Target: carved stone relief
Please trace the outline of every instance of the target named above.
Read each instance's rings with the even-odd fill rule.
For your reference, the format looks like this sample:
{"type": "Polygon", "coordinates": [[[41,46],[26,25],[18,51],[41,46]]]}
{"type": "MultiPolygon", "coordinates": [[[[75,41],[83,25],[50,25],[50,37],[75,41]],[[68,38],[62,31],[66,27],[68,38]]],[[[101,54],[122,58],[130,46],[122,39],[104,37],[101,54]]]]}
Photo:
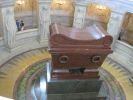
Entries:
{"type": "Polygon", "coordinates": [[[124,15],[125,14],[121,14],[114,12],[112,12],[111,15],[109,22],[107,26],[107,30],[109,34],[113,36],[113,45],[117,39],[118,39],[120,31],[121,31],[123,21],[124,15]]]}
{"type": "Polygon", "coordinates": [[[16,25],[14,17],[14,8],[12,7],[8,7],[6,8],[2,8],[3,19],[4,29],[4,39],[6,44],[9,48],[13,48],[15,43],[15,35],[17,31],[16,25]]]}
{"type": "Polygon", "coordinates": [[[50,4],[40,4],[39,9],[39,30],[40,36],[40,40],[43,40],[48,37],[49,30],[49,26],[51,22],[50,13],[50,4]]]}
{"type": "Polygon", "coordinates": [[[86,6],[76,6],[75,9],[74,22],[73,26],[79,28],[80,28],[84,27],[84,23],[86,12],[86,6]]]}
{"type": "Polygon", "coordinates": [[[108,32],[113,35],[117,34],[117,32],[121,26],[120,27],[121,23],[120,25],[121,21],[121,15],[114,13],[112,13],[108,24],[108,32]]]}

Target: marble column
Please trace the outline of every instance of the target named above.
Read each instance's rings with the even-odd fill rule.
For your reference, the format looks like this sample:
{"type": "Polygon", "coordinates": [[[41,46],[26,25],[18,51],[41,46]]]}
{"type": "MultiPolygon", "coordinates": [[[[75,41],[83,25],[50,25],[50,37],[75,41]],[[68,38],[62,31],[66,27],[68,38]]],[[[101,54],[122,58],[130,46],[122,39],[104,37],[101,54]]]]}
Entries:
{"type": "Polygon", "coordinates": [[[79,1],[75,2],[75,11],[74,16],[73,27],[80,28],[84,27],[84,24],[86,13],[87,4],[77,3],[79,1]]]}
{"type": "Polygon", "coordinates": [[[39,0],[39,42],[41,43],[45,43],[43,42],[47,41],[49,32],[49,26],[51,22],[50,12],[51,4],[51,0],[39,0]]]}
{"type": "Polygon", "coordinates": [[[1,8],[2,16],[3,23],[4,37],[4,42],[6,47],[10,50],[12,50],[15,46],[15,42],[17,29],[14,15],[14,6],[8,6],[10,5],[6,6],[5,6],[1,8]]]}
{"type": "Polygon", "coordinates": [[[107,31],[111,36],[112,34],[113,40],[112,46],[113,48],[115,41],[116,43],[116,39],[117,41],[121,30],[124,19],[124,17],[125,13],[120,13],[112,11],[110,19],[107,26],[107,31]]]}

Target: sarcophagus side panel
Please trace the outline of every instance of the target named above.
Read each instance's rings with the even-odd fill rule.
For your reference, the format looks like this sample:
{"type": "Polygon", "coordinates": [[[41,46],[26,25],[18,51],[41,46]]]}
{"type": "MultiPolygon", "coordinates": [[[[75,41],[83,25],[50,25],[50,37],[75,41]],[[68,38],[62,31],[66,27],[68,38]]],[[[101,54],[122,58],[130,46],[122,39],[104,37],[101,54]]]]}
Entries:
{"type": "Polygon", "coordinates": [[[93,71],[96,70],[100,67],[107,56],[108,54],[112,53],[112,51],[110,47],[111,44],[113,39],[112,38],[102,27],[94,25],[95,26],[92,26],[81,29],[72,28],[68,27],[64,27],[60,25],[54,24],[53,23],[50,27],[49,46],[49,52],[51,53],[52,59],[51,66],[52,64],[52,69],[51,73],[52,78],[63,79],[80,79],[97,78],[98,80],[99,76],[98,71],[93,71]],[[79,70],[79,74],[71,73],[71,71],[78,72],[79,70]]]}
{"type": "Polygon", "coordinates": [[[102,55],[92,54],[52,54],[52,63],[53,69],[57,69],[64,68],[64,69],[75,68],[77,67],[78,68],[82,67],[91,69],[98,68],[103,62],[107,55],[104,55],[100,54],[102,55]]]}

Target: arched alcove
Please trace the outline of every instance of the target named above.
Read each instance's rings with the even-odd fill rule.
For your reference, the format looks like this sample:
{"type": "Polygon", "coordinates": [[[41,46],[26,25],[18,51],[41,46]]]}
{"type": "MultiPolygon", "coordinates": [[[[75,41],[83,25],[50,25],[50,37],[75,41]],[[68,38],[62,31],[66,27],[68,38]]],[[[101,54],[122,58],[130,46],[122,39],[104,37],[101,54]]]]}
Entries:
{"type": "Polygon", "coordinates": [[[107,26],[111,13],[111,9],[110,8],[103,5],[96,4],[92,3],[94,4],[89,4],[86,11],[88,11],[86,13],[85,26],[89,26],[93,24],[101,24],[107,31],[107,26]]]}
{"type": "Polygon", "coordinates": [[[27,29],[37,28],[38,24],[38,20],[37,16],[38,18],[37,10],[38,12],[37,8],[38,10],[38,5],[37,0],[16,0],[16,3],[14,11],[15,13],[15,20],[21,21],[22,19],[24,23],[24,27],[25,31],[27,29]]]}
{"type": "Polygon", "coordinates": [[[120,34],[119,39],[120,40],[124,42],[133,46],[133,13],[131,13],[127,12],[125,15],[122,27],[120,34]]]}
{"type": "Polygon", "coordinates": [[[66,26],[72,26],[74,17],[74,9],[73,0],[53,0],[52,4],[51,5],[51,22],[54,23],[54,22],[59,23],[66,26]]]}

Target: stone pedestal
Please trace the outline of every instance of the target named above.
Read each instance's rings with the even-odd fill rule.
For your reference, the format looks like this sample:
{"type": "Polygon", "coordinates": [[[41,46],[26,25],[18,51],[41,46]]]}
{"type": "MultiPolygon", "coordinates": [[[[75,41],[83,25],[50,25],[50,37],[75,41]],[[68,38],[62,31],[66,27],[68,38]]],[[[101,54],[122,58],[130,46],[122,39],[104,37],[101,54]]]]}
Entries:
{"type": "Polygon", "coordinates": [[[98,69],[86,69],[82,68],[76,69],[78,68],[74,69],[68,69],[70,70],[66,69],[55,69],[57,70],[53,69],[54,68],[50,65],[52,64],[50,62],[47,67],[49,73],[48,77],[49,75],[51,79],[54,80],[62,80],[77,79],[99,79],[99,73],[98,69]]]}
{"type": "Polygon", "coordinates": [[[48,63],[47,66],[47,100],[106,100],[106,95],[104,95],[105,91],[105,90],[102,89],[102,83],[103,81],[99,79],[91,79],[87,80],[81,79],[83,80],[79,79],[65,80],[61,79],[63,80],[58,80],[51,78],[51,69],[50,65],[52,64],[48,63]]]}
{"type": "Polygon", "coordinates": [[[54,24],[53,23],[50,27],[49,49],[50,54],[51,52],[52,61],[48,64],[47,69],[47,94],[48,100],[105,100],[107,96],[100,95],[100,89],[102,85],[102,80],[99,79],[99,71],[98,69],[102,64],[106,57],[109,53],[112,53],[110,46],[112,42],[112,37],[108,35],[108,34],[102,27],[94,25],[94,26],[87,27],[83,29],[73,28],[64,27],[60,25],[54,24]]]}

